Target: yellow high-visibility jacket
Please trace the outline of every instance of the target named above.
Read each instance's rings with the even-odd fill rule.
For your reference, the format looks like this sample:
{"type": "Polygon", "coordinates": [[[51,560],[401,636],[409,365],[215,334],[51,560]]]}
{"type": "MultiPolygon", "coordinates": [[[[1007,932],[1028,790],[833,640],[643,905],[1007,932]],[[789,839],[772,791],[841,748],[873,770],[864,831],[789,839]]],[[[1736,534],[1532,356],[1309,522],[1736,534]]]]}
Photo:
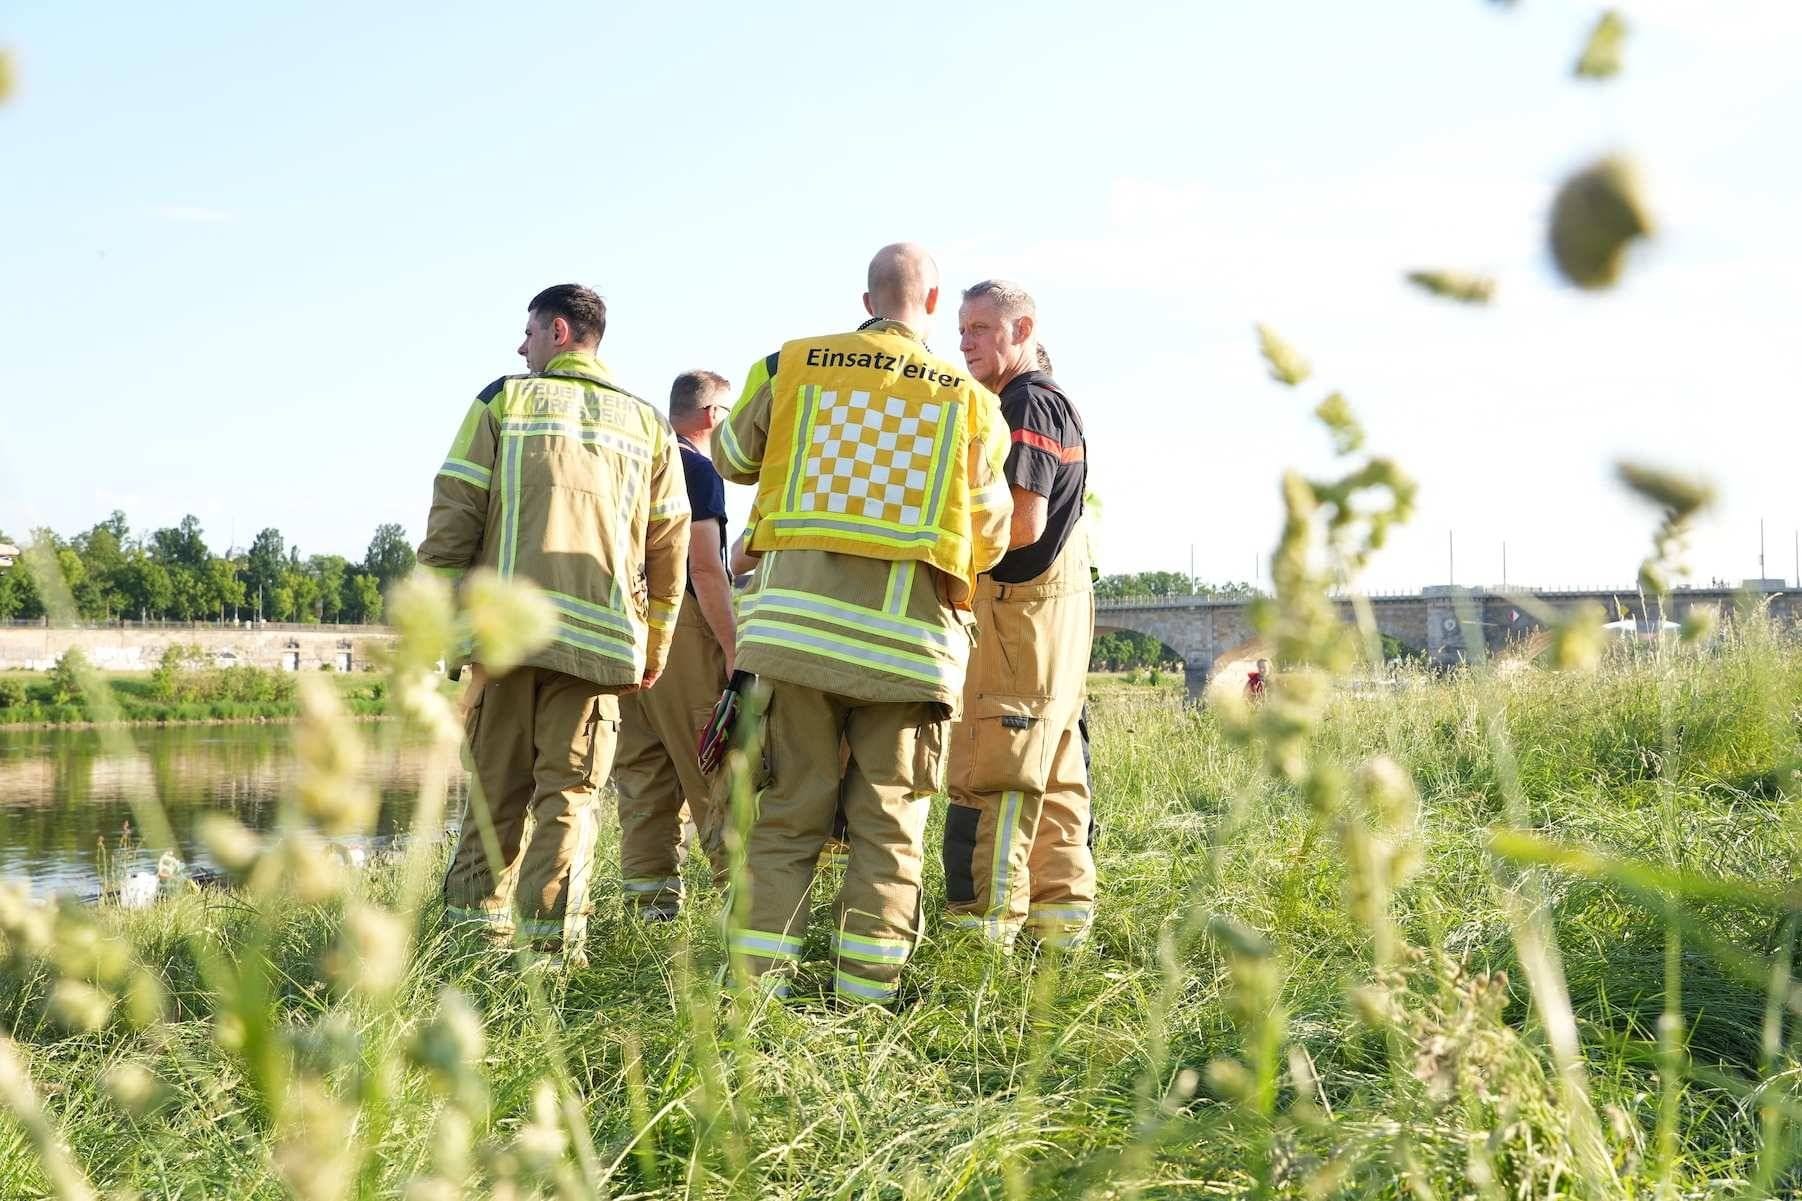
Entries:
{"type": "Polygon", "coordinates": [[[931,352],[900,322],[874,321],[857,331],[792,341],[751,368],[741,400],[714,438],[714,461],[728,480],[756,484],[759,519],[750,547],[757,552],[802,549],[830,551],[889,561],[928,563],[956,582],[951,599],[963,603],[975,579],[1005,551],[1006,522],[993,540],[986,517],[1012,505],[1003,475],[1009,432],[995,395],[931,352]]]}
{"type": "MultiPolygon", "coordinates": [[[[790,437],[790,456],[780,461],[769,451],[771,429],[784,420],[771,383],[788,379],[778,364],[786,350],[757,367],[730,421],[714,433],[713,456],[717,467],[734,482],[760,484],[750,543],[763,558],[739,604],[739,666],[758,675],[872,701],[938,700],[954,712],[960,703],[970,643],[969,586],[963,577],[939,569],[914,545],[855,540],[825,548],[765,539],[771,520],[763,480],[794,461],[793,447],[812,443],[790,437]]],[[[960,410],[986,412],[980,431],[953,432],[952,470],[966,481],[951,526],[969,549],[971,575],[989,569],[1005,552],[1013,506],[1002,474],[1008,443],[1007,427],[991,394],[978,388],[968,403],[960,399],[960,410]]],[[[865,327],[885,357],[905,350],[919,362],[928,356],[906,325],[884,321],[865,327]]],[[[872,468],[881,465],[873,454],[859,461],[872,468]]],[[[787,497],[786,489],[770,488],[767,495],[787,497]]],[[[786,419],[792,423],[799,410],[790,404],[786,419]]],[[[852,476],[877,482],[874,471],[852,476]]],[[[817,345],[827,338],[792,345],[817,345]]]]}
{"type": "Polygon", "coordinates": [[[567,352],[552,359],[544,372],[498,379],[473,401],[434,482],[434,496],[425,539],[418,550],[418,562],[453,578],[478,565],[537,584],[558,611],[554,640],[524,663],[580,677],[607,688],[636,685],[649,667],[664,666],[685,584],[690,513],[676,437],[661,412],[614,384],[606,367],[592,355],[567,352]]]}

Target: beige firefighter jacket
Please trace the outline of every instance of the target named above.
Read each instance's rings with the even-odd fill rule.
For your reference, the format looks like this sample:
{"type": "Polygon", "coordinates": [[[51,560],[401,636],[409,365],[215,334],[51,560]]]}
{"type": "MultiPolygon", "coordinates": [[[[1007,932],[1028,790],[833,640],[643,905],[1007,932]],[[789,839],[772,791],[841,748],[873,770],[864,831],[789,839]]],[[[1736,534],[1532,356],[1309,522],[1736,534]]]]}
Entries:
{"type": "Polygon", "coordinates": [[[476,566],[537,584],[556,609],[558,621],[552,641],[524,663],[577,676],[609,689],[639,684],[647,669],[663,669],[685,585],[690,513],[676,439],[666,419],[653,406],[618,387],[599,358],[568,352],[552,359],[543,372],[497,379],[474,400],[436,477],[427,534],[418,551],[419,563],[455,578],[476,566]]]}

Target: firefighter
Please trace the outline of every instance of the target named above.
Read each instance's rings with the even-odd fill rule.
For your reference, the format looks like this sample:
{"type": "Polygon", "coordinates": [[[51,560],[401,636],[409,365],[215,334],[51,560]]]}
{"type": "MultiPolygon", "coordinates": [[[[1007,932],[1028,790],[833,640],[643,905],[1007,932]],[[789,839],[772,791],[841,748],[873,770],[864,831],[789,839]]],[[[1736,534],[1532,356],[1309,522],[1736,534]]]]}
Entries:
{"type": "Polygon", "coordinates": [[[1018,284],[990,280],[966,289],[958,316],[963,356],[971,374],[998,393],[1011,440],[1005,471],[1013,502],[1009,553],[977,582],[974,610],[980,633],[967,673],[962,718],[952,734],[948,809],[942,848],[950,922],[1010,946],[1023,929],[1047,944],[1070,947],[1087,937],[1096,890],[1083,706],[1095,615],[1089,538],[1083,529],[1087,447],[1080,414],[1053,378],[1036,340],[1036,305],[1018,284]]]}
{"type": "Polygon", "coordinates": [[[677,377],[670,392],[669,421],[677,437],[691,517],[686,596],[678,614],[666,670],[655,688],[621,698],[621,726],[613,778],[619,798],[622,885],[628,913],[652,921],[675,918],[684,892],[679,863],[684,838],[683,807],[698,830],[711,828],[710,780],[702,775],[696,753],[697,739],[732,671],[735,645],[732,590],[726,567],[727,525],[724,484],[709,457],[712,433],[730,410],[729,382],[709,371],[689,371],[677,377]]]}
{"type": "Polygon", "coordinates": [[[769,686],[757,809],[747,837],[744,891],[734,899],[727,943],[741,970],[781,995],[801,955],[816,864],[842,802],[851,850],[834,914],[835,993],[842,998],[894,1003],[903,967],[919,938],[922,841],[931,796],[941,784],[946,726],[960,700],[971,635],[967,607],[976,575],[1001,558],[1011,505],[1001,474],[1007,434],[994,395],[926,348],[924,337],[939,300],[937,267],[921,247],[899,243],[879,251],[870,264],[864,306],[872,317],[855,331],[794,340],[753,366],[740,401],[714,440],[713,457],[728,481],[757,484],[757,524],[750,549],[763,557],[739,627],[738,664],[769,686]],[[849,752],[839,771],[841,739],[849,752]]]}
{"type": "Polygon", "coordinates": [[[489,677],[478,662],[465,727],[476,779],[443,887],[448,918],[578,956],[585,931],[597,825],[596,781],[608,776],[619,723],[618,694],[654,684],[663,670],[686,575],[690,516],[674,435],[661,413],[619,386],[596,353],[606,325],[606,304],[589,288],[568,284],[548,288],[530,301],[522,354],[529,373],[500,379],[481,391],[464,418],[436,482],[420,563],[453,578],[478,565],[538,585],[558,613],[554,639],[505,676],[489,677]]]}

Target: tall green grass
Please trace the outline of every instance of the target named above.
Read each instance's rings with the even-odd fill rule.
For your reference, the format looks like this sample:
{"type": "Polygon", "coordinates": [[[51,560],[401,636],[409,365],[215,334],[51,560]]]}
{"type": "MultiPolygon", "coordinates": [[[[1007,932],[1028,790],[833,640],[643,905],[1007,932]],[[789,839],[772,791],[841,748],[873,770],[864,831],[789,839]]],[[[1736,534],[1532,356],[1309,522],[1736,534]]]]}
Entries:
{"type": "MultiPolygon", "coordinates": [[[[52,947],[16,956],[0,978],[0,1017],[43,1104],[45,1131],[96,1188],[196,1197],[470,1196],[891,1198],[1786,1195],[1794,1191],[1793,927],[1802,650],[1754,622],[1707,650],[1605,662],[1598,673],[1408,677],[1393,694],[1334,696],[1313,739],[1318,761],[1354,764],[1384,753],[1418,782],[1420,806],[1399,838],[1419,866],[1385,899],[1395,948],[1379,958],[1347,842],[1305,793],[1268,775],[1219,717],[1152,690],[1105,689],[1093,704],[1101,904],[1094,944],[1077,953],[997,955],[930,921],[899,1012],[839,1007],[828,995],[823,921],[796,1002],[724,992],[716,898],[697,864],[687,916],[667,928],[633,925],[602,886],[586,967],[534,964],[445,932],[429,900],[406,923],[393,993],[361,987],[345,913],[406,912],[410,871],[430,882],[437,862],[384,865],[316,905],[279,890],[189,895],[145,913],[104,913],[89,936],[126,951],[164,996],[155,1021],[129,1022],[130,970],[115,974],[116,1014],[87,1033],[69,1033],[69,983],[95,968],[52,947]],[[1560,1001],[1523,954],[1522,898],[1532,897],[1573,1016],[1583,1107],[1596,1116],[1600,1163],[1572,1139],[1575,1101],[1553,1049],[1560,1001]],[[468,998],[477,1026],[441,1017],[447,987],[468,998]],[[1491,842],[1516,802],[1525,814],[1504,857],[1491,842]],[[1674,1058],[1660,1050],[1660,1024],[1682,1030],[1674,1058]],[[1671,930],[1683,932],[1672,978],[1671,930]]],[[[52,1184],[25,1124],[0,1120],[0,1197],[46,1195],[52,1184]]],[[[613,828],[602,833],[602,881],[617,874],[613,828]]],[[[64,939],[90,929],[87,914],[58,923],[64,939]]],[[[929,860],[928,898],[943,896],[929,860]]]]}

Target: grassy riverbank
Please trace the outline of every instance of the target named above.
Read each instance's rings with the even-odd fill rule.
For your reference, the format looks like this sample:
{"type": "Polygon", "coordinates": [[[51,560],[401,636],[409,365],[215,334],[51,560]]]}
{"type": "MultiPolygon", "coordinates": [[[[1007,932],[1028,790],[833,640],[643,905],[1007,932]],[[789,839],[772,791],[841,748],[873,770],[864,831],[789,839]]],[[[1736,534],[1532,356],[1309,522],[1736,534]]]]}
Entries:
{"type": "MultiPolygon", "coordinates": [[[[1005,960],[955,938],[935,918],[943,884],[929,855],[928,928],[897,1015],[819,1000],[830,979],[819,921],[798,1003],[721,1002],[717,900],[692,871],[695,904],[680,923],[648,930],[621,922],[615,826],[603,822],[591,966],[570,971],[512,972],[497,953],[443,935],[430,901],[390,946],[369,931],[366,905],[401,907],[402,869],[377,869],[325,904],[212,893],[101,920],[167,994],[162,1020],[69,1033],[71,965],[26,956],[0,978],[0,1014],[75,1161],[97,1185],[161,1196],[272,1198],[304,1176],[324,1199],[344,1196],[489,1197],[497,1182],[550,1196],[810,1198],[1186,1197],[1261,1193],[1283,1197],[1750,1196],[1793,1193],[1797,1058],[1786,946],[1802,827],[1794,798],[1802,651],[1760,632],[1709,653],[1605,665],[1597,675],[1471,675],[1332,702],[1314,748],[1352,774],[1374,754],[1388,755],[1417,781],[1421,801],[1384,830],[1419,867],[1388,885],[1370,876],[1352,825],[1270,778],[1214,714],[1185,712],[1169,690],[1106,686],[1094,701],[1102,904],[1093,945],[1064,960],[1025,951],[1005,960]],[[1518,840],[1498,856],[1491,831],[1510,824],[1564,851],[1518,840]],[[447,984],[470,998],[473,1025],[440,1011],[447,984]],[[369,985],[387,968],[398,974],[391,995],[369,985]]],[[[0,1117],[0,1196],[40,1196],[48,1181],[20,1126],[0,1117]]]]}
{"type": "MultiPolygon", "coordinates": [[[[230,670],[267,677],[240,688],[218,689],[215,695],[170,695],[149,672],[103,674],[118,707],[120,720],[131,723],[160,724],[293,719],[299,712],[291,677],[284,679],[282,673],[244,668],[230,670]]],[[[96,719],[87,699],[60,689],[51,672],[0,671],[0,727],[84,726],[96,719]]],[[[386,714],[386,677],[377,674],[323,673],[331,678],[351,714],[365,718],[386,714]]]]}

